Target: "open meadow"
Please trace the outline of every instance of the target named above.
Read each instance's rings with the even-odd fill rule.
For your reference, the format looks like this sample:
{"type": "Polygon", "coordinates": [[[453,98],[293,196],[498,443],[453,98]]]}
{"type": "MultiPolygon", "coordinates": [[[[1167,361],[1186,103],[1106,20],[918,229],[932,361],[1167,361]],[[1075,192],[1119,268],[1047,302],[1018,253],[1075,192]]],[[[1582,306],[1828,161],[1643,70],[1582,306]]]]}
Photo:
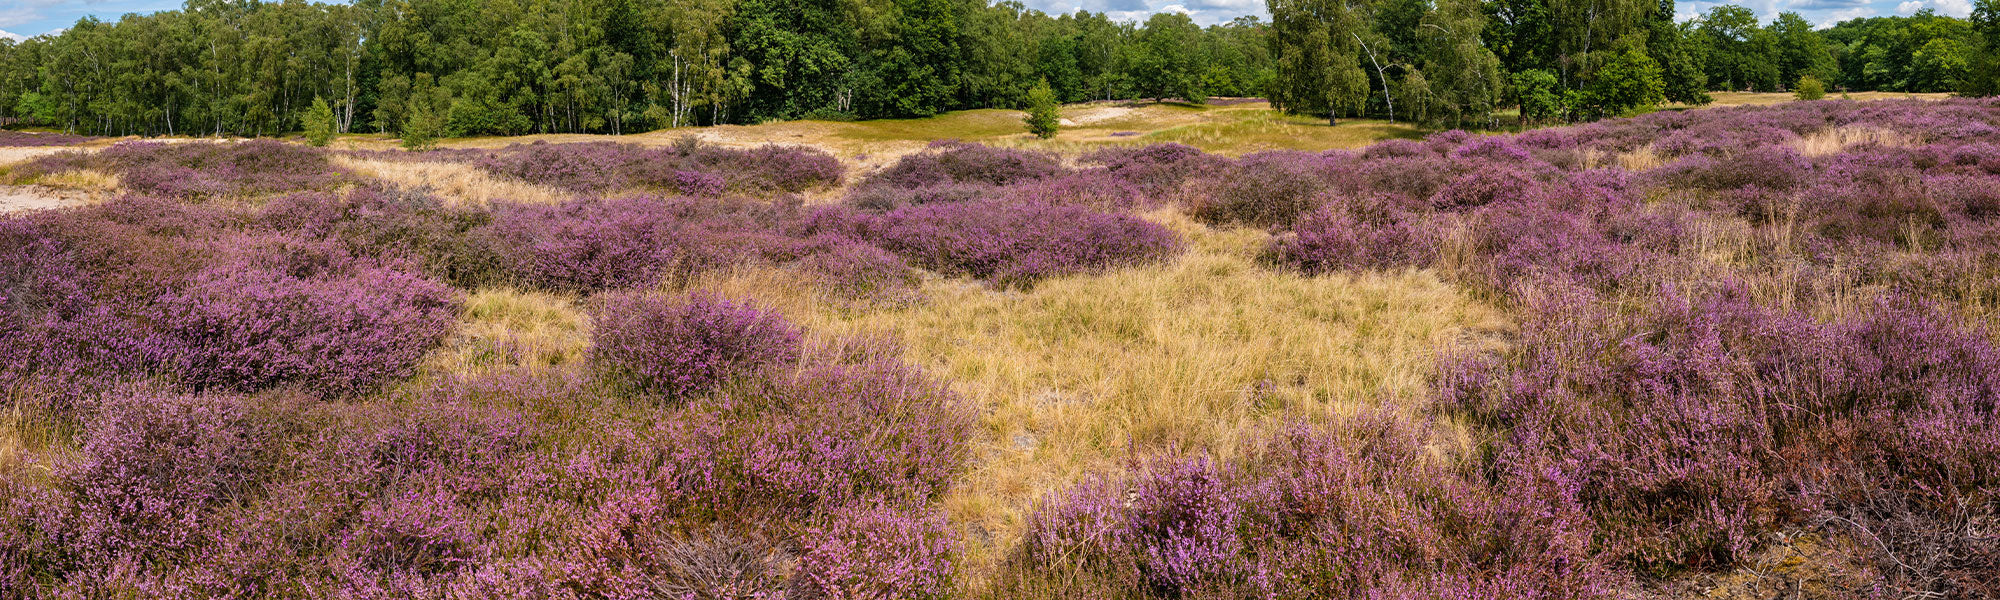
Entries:
{"type": "Polygon", "coordinates": [[[1717,106],[1489,136],[1346,118],[1336,128],[1259,103],[1068,105],[1054,140],[1020,134],[1020,111],[971,109],[924,119],[679,128],[638,135],[449,139],[431,152],[403,152],[388,136],[342,135],[327,149],[280,141],[122,140],[0,131],[0,479],[0,598],[1294,599],[2000,598],[2000,103],[1992,100],[1879,98],[1778,103],[1720,92],[1717,106]]]}

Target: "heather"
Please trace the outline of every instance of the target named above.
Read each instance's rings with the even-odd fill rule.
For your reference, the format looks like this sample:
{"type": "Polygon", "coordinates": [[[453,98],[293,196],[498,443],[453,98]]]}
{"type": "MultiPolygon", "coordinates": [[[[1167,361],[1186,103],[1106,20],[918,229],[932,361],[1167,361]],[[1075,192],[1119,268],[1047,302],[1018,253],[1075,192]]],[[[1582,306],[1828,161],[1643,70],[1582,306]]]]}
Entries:
{"type": "Polygon", "coordinates": [[[29,178],[79,169],[96,170],[116,175],[122,188],[131,192],[185,200],[244,198],[306,190],[329,190],[354,179],[331,165],[324,150],[269,140],[254,140],[242,142],[191,142],[185,143],[123,142],[95,152],[69,152],[33,160],[12,170],[15,178],[29,178]]]}
{"type": "Polygon", "coordinates": [[[845,167],[829,153],[811,148],[765,145],[752,148],[729,148],[698,143],[687,137],[682,143],[660,147],[604,142],[514,144],[491,150],[455,149],[415,153],[373,153],[369,156],[397,160],[449,161],[469,164],[492,174],[582,194],[645,191],[696,196],[714,196],[724,194],[770,195],[802,192],[838,185],[843,182],[845,167]]]}
{"type": "Polygon", "coordinates": [[[65,133],[48,133],[26,132],[7,130],[0,130],[0,147],[30,147],[71,146],[90,141],[95,138],[65,133]]]}
{"type": "MultiPolygon", "coordinates": [[[[1747,596],[1789,585],[1828,597],[1987,597],[2000,562],[1992,532],[2000,503],[2000,105],[1957,101],[1824,102],[1666,113],[1502,136],[1449,132],[1350,151],[1209,155],[1181,145],[1119,147],[1075,158],[951,142],[930,147],[813,204],[763,188],[593,188],[565,201],[464,204],[382,182],[266,193],[239,203],[139,193],[0,221],[0,372],[12,411],[0,415],[0,598],[84,597],[1017,598],[1566,598],[1747,596]]],[[[520,168],[611,149],[549,149],[520,168]]]]}

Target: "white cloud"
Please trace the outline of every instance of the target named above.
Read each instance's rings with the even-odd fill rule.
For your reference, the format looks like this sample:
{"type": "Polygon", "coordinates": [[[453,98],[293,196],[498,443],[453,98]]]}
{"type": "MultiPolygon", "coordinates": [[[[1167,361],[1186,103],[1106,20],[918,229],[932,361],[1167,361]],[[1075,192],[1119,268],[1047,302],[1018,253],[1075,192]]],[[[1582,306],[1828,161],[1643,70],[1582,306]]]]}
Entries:
{"type": "Polygon", "coordinates": [[[1942,15],[1961,18],[1967,17],[1971,13],[1972,9],[1970,0],[1907,0],[1897,5],[1897,10],[1899,14],[1909,15],[1926,8],[1932,9],[1942,15]]]}
{"type": "Polygon", "coordinates": [[[1830,12],[1816,23],[1817,27],[1825,28],[1844,21],[1860,18],[1874,16],[1877,12],[1871,7],[1864,6],[1830,12]]]}
{"type": "Polygon", "coordinates": [[[18,42],[26,39],[26,36],[10,32],[4,30],[0,30],[0,38],[11,40],[18,42]]]}
{"type": "Polygon", "coordinates": [[[1192,14],[1192,12],[1184,6],[1179,4],[1170,4],[1160,8],[1158,12],[1171,12],[1185,14],[1192,14]]]}

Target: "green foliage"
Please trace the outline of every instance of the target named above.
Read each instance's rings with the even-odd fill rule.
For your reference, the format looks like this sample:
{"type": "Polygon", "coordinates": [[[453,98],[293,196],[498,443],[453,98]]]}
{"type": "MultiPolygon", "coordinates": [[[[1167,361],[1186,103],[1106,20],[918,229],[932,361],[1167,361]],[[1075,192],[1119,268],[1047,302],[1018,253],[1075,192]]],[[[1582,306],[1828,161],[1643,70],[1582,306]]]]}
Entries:
{"type": "Polygon", "coordinates": [[[1029,132],[1042,139],[1053,138],[1057,133],[1060,122],[1055,94],[1047,81],[1040,81],[1028,94],[1027,116],[1023,120],[1029,132]]]}
{"type": "Polygon", "coordinates": [[[214,133],[273,135],[303,130],[312,97],[325,99],[341,130],[402,132],[421,98],[431,102],[444,135],[506,135],[580,132],[622,134],[659,128],[819,116],[844,119],[934,115],[949,110],[1022,106],[1031,87],[1047,79],[1060,101],[1139,98],[1142,93],[1200,101],[1209,94],[1260,95],[1276,78],[1267,26],[1253,17],[1202,28],[1180,14],[1139,27],[1099,13],[1047,14],[1017,4],[952,0],[577,0],[556,3],[447,0],[372,0],[338,3],[203,0],[174,10],[128,15],[115,22],[84,21],[56,36],[0,44],[0,117],[91,133],[118,134],[214,133]]]}
{"type": "Polygon", "coordinates": [[[420,102],[413,105],[402,128],[401,137],[401,147],[411,151],[427,151],[435,148],[438,139],[444,135],[446,125],[445,116],[429,102],[420,102]]]}
{"type": "Polygon", "coordinates": [[[1564,106],[1562,92],[1559,82],[1555,74],[1549,71],[1540,69],[1531,69],[1513,74],[1512,81],[1520,108],[1520,113],[1524,123],[1555,118],[1562,115],[1564,106]]]}
{"type": "Polygon", "coordinates": [[[1812,75],[1805,75],[1798,80],[1795,86],[1795,97],[1800,100],[1818,100],[1825,97],[1825,85],[1819,78],[1812,75]]]}
{"type": "Polygon", "coordinates": [[[306,139],[310,145],[317,147],[324,147],[329,143],[337,128],[337,123],[331,109],[322,97],[315,97],[314,102],[302,118],[302,125],[306,139]]]}
{"type": "Polygon", "coordinates": [[[1939,92],[1958,91],[1977,83],[1988,70],[1977,69],[1982,49],[1992,38],[1981,35],[1978,23],[1981,14],[1976,7],[1970,20],[1955,19],[1924,10],[1907,17],[1884,17],[1857,19],[1840,23],[1822,32],[1835,53],[1835,73],[1830,83],[1845,89],[1907,92],[1939,92]]]}
{"type": "Polygon", "coordinates": [[[1582,102],[1585,108],[1597,114],[1608,115],[1625,114],[1649,109],[1664,99],[1664,85],[1658,63],[1637,46],[1628,46],[1599,69],[1591,85],[1584,90],[1582,102]]]}

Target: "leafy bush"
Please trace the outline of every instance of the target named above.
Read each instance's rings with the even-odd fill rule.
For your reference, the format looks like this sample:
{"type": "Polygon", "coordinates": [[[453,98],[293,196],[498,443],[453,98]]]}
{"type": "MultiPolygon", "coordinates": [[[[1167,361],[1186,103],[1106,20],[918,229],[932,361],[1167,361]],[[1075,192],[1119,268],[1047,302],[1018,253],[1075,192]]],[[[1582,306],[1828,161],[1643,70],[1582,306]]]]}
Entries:
{"type": "Polygon", "coordinates": [[[677,397],[700,393],[767,368],[787,365],[798,360],[801,334],[781,317],[757,307],[701,295],[681,299],[641,293],[626,293],[601,298],[595,314],[590,361],[610,378],[638,392],[677,397]]]}

